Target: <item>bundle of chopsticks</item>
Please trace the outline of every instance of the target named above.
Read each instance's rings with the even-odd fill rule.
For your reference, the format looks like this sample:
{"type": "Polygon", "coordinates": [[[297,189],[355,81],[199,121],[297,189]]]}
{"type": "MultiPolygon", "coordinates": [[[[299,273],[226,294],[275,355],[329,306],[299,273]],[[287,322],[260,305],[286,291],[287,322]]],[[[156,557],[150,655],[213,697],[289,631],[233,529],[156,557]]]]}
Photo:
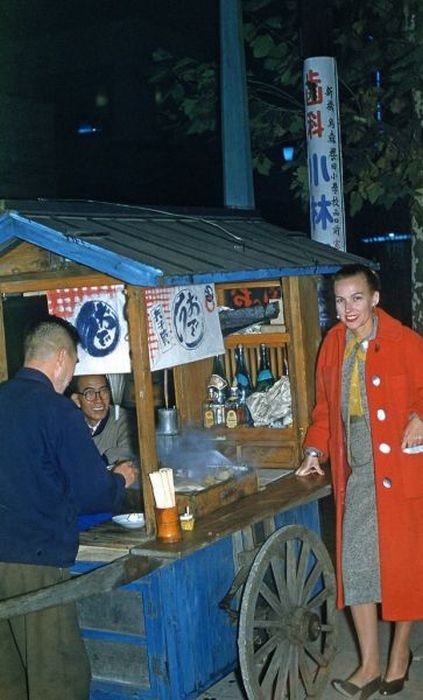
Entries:
{"type": "Polygon", "coordinates": [[[155,502],[157,508],[168,508],[176,506],[173,472],[171,468],[164,467],[156,471],[150,473],[149,477],[152,485],[155,502]]]}

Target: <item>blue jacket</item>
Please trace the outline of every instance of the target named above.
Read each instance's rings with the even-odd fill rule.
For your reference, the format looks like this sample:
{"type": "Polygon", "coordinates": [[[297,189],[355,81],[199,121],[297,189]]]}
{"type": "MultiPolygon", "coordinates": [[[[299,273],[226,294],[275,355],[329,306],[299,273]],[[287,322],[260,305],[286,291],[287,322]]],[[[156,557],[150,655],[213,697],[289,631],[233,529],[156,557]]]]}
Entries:
{"type": "Polygon", "coordinates": [[[67,567],[74,562],[79,544],[78,515],[103,511],[116,511],[123,499],[125,488],[124,477],[106,470],[81,412],[71,400],[57,393],[50,381],[42,372],[24,367],[10,380],[0,386],[0,561],[67,567]]]}

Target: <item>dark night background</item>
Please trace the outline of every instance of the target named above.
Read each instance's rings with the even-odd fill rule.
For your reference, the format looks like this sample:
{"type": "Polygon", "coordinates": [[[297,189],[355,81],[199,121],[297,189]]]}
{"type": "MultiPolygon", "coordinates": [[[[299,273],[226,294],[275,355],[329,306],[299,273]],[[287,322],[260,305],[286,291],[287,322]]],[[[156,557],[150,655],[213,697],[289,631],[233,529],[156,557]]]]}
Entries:
{"type": "Polygon", "coordinates": [[[2,2],[1,19],[1,64],[0,92],[7,97],[2,108],[3,134],[8,133],[9,178],[2,177],[2,196],[33,197],[87,198],[121,202],[221,206],[220,146],[216,139],[177,139],[169,133],[158,130],[153,87],[149,82],[152,52],[161,45],[170,51],[191,53],[205,59],[215,58],[218,50],[217,2],[161,0],[84,2],[56,3],[51,0],[2,2]],[[77,130],[86,124],[96,127],[97,133],[80,135],[77,130]]]}
{"type": "MultiPolygon", "coordinates": [[[[223,207],[220,134],[204,137],[179,137],[159,128],[154,86],[149,83],[153,51],[160,47],[180,56],[188,55],[207,60],[218,59],[218,0],[74,0],[70,3],[47,0],[3,0],[0,11],[0,182],[0,198],[39,198],[84,199],[160,206],[223,207]],[[91,133],[78,133],[89,127],[96,130],[91,133]]],[[[406,228],[407,216],[403,211],[387,213],[368,210],[349,224],[349,250],[382,261],[389,310],[409,323],[409,313],[402,300],[409,292],[410,242],[364,243],[366,237],[406,228]],[[396,281],[396,290],[389,284],[391,275],[396,281]]],[[[255,177],[256,207],[265,218],[286,228],[308,231],[308,215],[292,200],[286,177],[278,166],[280,144],[275,144],[275,166],[270,177],[255,177]]],[[[316,16],[323,22],[329,21],[327,15],[313,13],[313,23],[307,23],[307,3],[303,3],[303,42],[320,53],[329,47],[313,46],[313,37],[325,35],[316,25],[316,16]]]]}

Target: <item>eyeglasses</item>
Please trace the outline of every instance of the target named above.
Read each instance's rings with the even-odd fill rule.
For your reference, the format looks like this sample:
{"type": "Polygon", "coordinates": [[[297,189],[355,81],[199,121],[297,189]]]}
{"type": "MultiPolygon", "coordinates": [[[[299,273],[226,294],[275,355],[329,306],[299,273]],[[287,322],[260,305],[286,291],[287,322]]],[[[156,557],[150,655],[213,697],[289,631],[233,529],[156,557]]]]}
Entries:
{"type": "Polygon", "coordinates": [[[81,392],[76,392],[85,398],[89,402],[94,402],[98,396],[101,399],[107,399],[110,395],[110,391],[109,387],[105,385],[96,390],[92,388],[88,388],[81,392]]]}

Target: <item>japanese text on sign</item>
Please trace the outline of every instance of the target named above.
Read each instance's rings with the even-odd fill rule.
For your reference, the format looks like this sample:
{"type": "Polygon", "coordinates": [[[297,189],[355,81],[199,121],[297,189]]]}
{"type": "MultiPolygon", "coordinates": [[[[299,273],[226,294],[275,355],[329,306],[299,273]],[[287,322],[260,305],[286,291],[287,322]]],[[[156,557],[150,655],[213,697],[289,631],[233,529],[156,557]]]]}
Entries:
{"type": "Polygon", "coordinates": [[[314,240],[331,245],[345,251],[345,225],[342,174],[342,162],[339,129],[338,99],[336,65],[334,59],[325,57],[306,59],[304,66],[305,112],[310,195],[310,213],[311,235],[314,240]]]}
{"type": "Polygon", "coordinates": [[[224,347],[217,308],[214,284],[173,287],[148,289],[145,293],[148,321],[148,336],[150,365],[152,370],[162,369],[223,353],[224,347]]]}
{"type": "Polygon", "coordinates": [[[91,287],[67,288],[47,291],[49,313],[56,315],[69,321],[76,327],[80,338],[80,345],[78,351],[79,360],[75,369],[75,375],[91,374],[126,373],[131,371],[127,321],[125,317],[125,301],[124,287],[120,285],[103,285],[91,287]]]}

